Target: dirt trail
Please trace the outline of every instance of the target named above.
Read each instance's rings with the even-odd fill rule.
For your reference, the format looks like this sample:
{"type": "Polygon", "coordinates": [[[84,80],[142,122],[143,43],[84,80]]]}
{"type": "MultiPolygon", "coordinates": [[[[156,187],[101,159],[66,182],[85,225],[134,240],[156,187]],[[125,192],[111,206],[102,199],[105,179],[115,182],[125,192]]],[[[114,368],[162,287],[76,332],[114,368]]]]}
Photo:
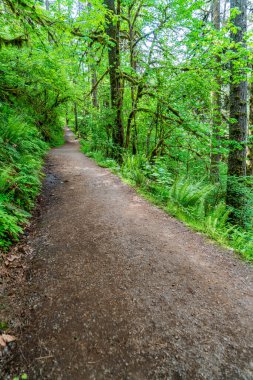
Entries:
{"type": "Polygon", "coordinates": [[[20,360],[30,379],[102,380],[187,379],[230,380],[253,379],[253,271],[230,252],[225,252],[138,196],[134,191],[107,170],[99,167],[79,152],[79,145],[68,130],[67,142],[63,147],[52,150],[49,156],[49,170],[44,187],[42,212],[29,239],[29,243],[35,254],[30,264],[31,270],[27,292],[28,307],[31,311],[31,318],[20,342],[20,360]]]}

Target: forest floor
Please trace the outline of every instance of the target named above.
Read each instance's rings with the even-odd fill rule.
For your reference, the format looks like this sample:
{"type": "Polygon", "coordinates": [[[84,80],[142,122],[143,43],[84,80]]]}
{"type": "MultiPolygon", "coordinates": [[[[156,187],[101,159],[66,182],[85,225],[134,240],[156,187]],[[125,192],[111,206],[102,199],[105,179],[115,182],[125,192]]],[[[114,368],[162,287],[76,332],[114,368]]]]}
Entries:
{"type": "MultiPolygon", "coordinates": [[[[23,261],[21,268],[25,267],[26,281],[20,281],[17,287],[12,288],[10,305],[5,309],[14,314],[18,303],[20,325],[14,331],[18,338],[13,356],[7,360],[9,369],[5,369],[6,379],[8,373],[27,372],[28,379],[77,380],[142,380],[146,379],[187,380],[224,380],[253,379],[253,269],[230,251],[222,249],[200,234],[191,231],[183,224],[141,198],[136,192],[108,170],[99,167],[79,151],[79,144],[67,130],[67,143],[63,146],[52,150],[49,155],[47,172],[39,208],[25,242],[25,250],[30,252],[23,261]]],[[[11,292],[6,285],[5,295],[11,292]]]]}

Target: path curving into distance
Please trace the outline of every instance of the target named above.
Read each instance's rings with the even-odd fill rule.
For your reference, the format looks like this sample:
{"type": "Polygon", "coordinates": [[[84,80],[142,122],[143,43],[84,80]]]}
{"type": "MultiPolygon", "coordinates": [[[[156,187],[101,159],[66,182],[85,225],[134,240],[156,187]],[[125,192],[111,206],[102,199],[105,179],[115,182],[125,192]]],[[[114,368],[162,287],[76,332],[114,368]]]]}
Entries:
{"type": "Polygon", "coordinates": [[[30,321],[20,340],[21,362],[30,379],[75,380],[181,380],[224,380],[253,379],[253,270],[231,253],[218,247],[199,234],[191,231],[184,225],[141,198],[136,192],[107,170],[99,167],[79,151],[79,146],[71,132],[67,130],[65,146],[51,150],[49,157],[49,170],[45,181],[41,214],[29,239],[29,243],[34,252],[27,289],[27,302],[31,311],[30,321]]]}

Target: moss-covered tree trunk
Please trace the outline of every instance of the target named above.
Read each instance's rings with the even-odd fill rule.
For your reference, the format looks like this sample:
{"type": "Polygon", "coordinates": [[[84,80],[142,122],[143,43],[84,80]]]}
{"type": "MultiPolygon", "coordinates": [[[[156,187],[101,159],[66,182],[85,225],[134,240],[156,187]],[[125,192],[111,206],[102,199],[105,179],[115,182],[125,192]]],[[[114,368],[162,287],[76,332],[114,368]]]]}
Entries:
{"type": "Polygon", "coordinates": [[[253,176],[253,85],[251,82],[250,95],[250,103],[249,122],[249,138],[250,142],[248,146],[248,160],[247,175],[249,176],[253,176]]]}
{"type": "MultiPolygon", "coordinates": [[[[243,186],[243,179],[246,174],[246,151],[247,129],[247,82],[246,77],[242,72],[238,72],[236,60],[232,60],[231,65],[230,103],[230,118],[231,120],[229,128],[230,149],[228,161],[227,201],[227,203],[234,210],[231,215],[231,222],[238,224],[243,224],[243,211],[245,204],[245,198],[243,186]]],[[[245,46],[244,35],[247,30],[247,13],[246,0],[231,0],[231,9],[237,8],[239,12],[235,17],[233,21],[236,30],[231,31],[231,39],[236,45],[234,46],[245,46]]],[[[235,52],[238,52],[238,48],[235,48],[235,52]]]]}
{"type": "Polygon", "coordinates": [[[112,139],[117,151],[124,146],[124,131],[122,117],[122,90],[121,86],[120,63],[120,24],[119,17],[116,22],[115,17],[120,15],[120,2],[121,1],[117,0],[117,11],[116,9],[114,0],[104,0],[104,3],[111,12],[107,17],[107,26],[106,31],[108,36],[110,40],[110,44],[108,47],[109,72],[110,78],[111,105],[114,116],[114,121],[112,127],[112,139]]]}
{"type": "MultiPolygon", "coordinates": [[[[213,126],[212,133],[212,144],[211,155],[210,176],[212,181],[215,182],[219,181],[219,165],[221,156],[219,152],[220,142],[221,113],[221,81],[220,76],[218,73],[216,76],[216,83],[217,87],[213,93],[212,99],[213,107],[213,118],[212,122],[213,126]]],[[[220,4],[220,0],[213,0],[212,19],[214,27],[219,32],[221,23],[220,4]]],[[[218,66],[220,63],[220,58],[218,55],[216,59],[218,66]]]]}

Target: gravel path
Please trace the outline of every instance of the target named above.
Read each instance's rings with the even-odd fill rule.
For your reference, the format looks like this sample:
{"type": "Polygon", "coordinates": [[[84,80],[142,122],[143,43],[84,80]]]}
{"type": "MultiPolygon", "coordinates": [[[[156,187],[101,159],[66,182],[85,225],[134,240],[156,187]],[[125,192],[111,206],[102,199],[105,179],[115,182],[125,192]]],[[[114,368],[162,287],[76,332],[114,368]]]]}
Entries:
{"type": "Polygon", "coordinates": [[[52,150],[49,156],[49,170],[44,187],[42,212],[29,239],[29,244],[35,253],[30,263],[30,274],[26,294],[30,320],[21,337],[19,350],[23,367],[30,379],[99,380],[144,380],[148,379],[185,380],[253,379],[253,270],[230,252],[221,249],[199,234],[190,231],[187,227],[144,200],[118,178],[105,169],[99,168],[96,164],[79,152],[79,145],[68,130],[66,145],[52,150]]]}

